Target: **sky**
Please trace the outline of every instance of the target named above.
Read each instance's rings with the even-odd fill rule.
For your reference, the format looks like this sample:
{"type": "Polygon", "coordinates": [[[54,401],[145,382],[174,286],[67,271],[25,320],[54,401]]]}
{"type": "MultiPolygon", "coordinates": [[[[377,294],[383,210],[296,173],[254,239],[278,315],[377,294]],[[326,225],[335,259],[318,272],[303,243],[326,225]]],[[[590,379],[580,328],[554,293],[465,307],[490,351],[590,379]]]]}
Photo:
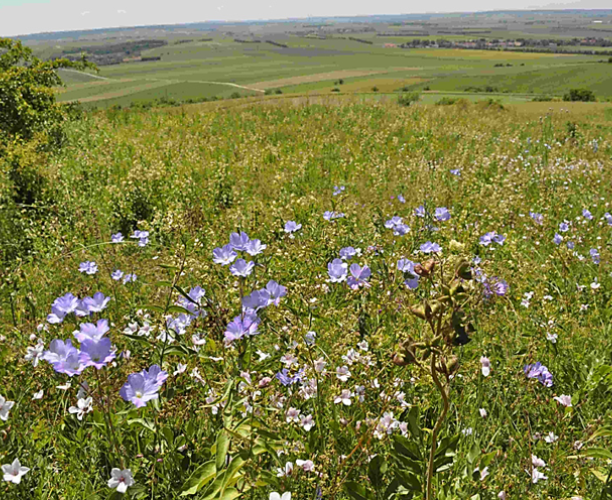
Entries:
{"type": "Polygon", "coordinates": [[[611,9],[611,0],[464,0],[459,4],[454,0],[437,0],[426,2],[409,0],[212,0],[52,0],[0,0],[0,36],[12,36],[32,33],[146,25],[187,23],[191,22],[257,20],[334,16],[447,12],[469,12],[495,10],[511,10],[551,8],[611,9]]]}

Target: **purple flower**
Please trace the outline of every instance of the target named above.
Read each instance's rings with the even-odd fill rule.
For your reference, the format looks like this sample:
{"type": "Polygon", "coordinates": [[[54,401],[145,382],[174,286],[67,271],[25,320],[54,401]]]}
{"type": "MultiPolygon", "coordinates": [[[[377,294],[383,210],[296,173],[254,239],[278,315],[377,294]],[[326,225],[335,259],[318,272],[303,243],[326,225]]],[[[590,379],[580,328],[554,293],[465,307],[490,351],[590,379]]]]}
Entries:
{"type": "Polygon", "coordinates": [[[124,274],[121,270],[118,269],[111,273],[111,278],[116,281],[120,281],[124,274]]]}
{"type": "Polygon", "coordinates": [[[138,245],[139,247],[143,247],[147,245],[149,242],[149,241],[148,237],[143,237],[138,240],[138,245]]]}
{"type": "Polygon", "coordinates": [[[606,212],[604,215],[604,217],[606,220],[608,224],[608,225],[612,226],[612,215],[610,213],[606,212]]]}
{"type": "Polygon", "coordinates": [[[334,186],[334,189],[333,196],[335,196],[339,195],[345,191],[345,186],[334,186]]]}
{"type": "Polygon", "coordinates": [[[570,231],[569,230],[569,223],[565,221],[561,223],[560,223],[559,227],[559,231],[564,232],[570,231]]]}
{"type": "Polygon", "coordinates": [[[419,217],[424,218],[426,214],[425,207],[422,205],[415,209],[415,216],[419,217]]]}
{"type": "Polygon", "coordinates": [[[117,232],[119,233],[113,234],[111,236],[111,242],[114,243],[119,243],[124,241],[124,237],[121,232],[117,232]]]}
{"type": "Polygon", "coordinates": [[[81,305],[90,313],[94,313],[103,311],[108,305],[110,301],[110,297],[106,297],[102,292],[97,292],[91,297],[86,297],[81,301],[81,305]]]}
{"type": "Polygon", "coordinates": [[[231,233],[230,238],[230,245],[234,250],[239,251],[247,251],[247,245],[250,240],[247,234],[241,231],[240,233],[231,233]]]}
{"type": "Polygon", "coordinates": [[[417,289],[419,282],[419,277],[416,273],[414,268],[416,264],[408,259],[403,258],[398,261],[397,266],[398,270],[404,274],[407,279],[403,282],[408,288],[413,289],[417,289]]]}
{"type": "Polygon", "coordinates": [[[79,267],[79,271],[88,275],[93,275],[97,273],[98,272],[98,268],[96,263],[92,261],[86,261],[81,263],[79,267]]]}
{"type": "Polygon", "coordinates": [[[254,311],[264,308],[268,306],[270,302],[270,294],[264,289],[260,290],[253,291],[250,295],[243,297],[242,301],[242,305],[243,309],[250,309],[254,311]]]}
{"type": "Polygon", "coordinates": [[[101,339],[109,330],[108,320],[104,319],[99,319],[96,324],[90,323],[84,323],[80,325],[80,330],[73,333],[78,342],[83,342],[86,340],[92,340],[97,341],[101,339]]]}
{"type": "Polygon", "coordinates": [[[461,177],[461,170],[459,169],[451,169],[450,172],[452,174],[459,177],[460,175],[461,177]]]}
{"type": "Polygon", "coordinates": [[[589,251],[591,257],[594,264],[599,264],[600,262],[600,255],[597,249],[593,248],[589,251]]]}
{"type": "Polygon", "coordinates": [[[250,240],[246,245],[245,249],[248,254],[252,256],[255,256],[263,252],[264,249],[267,248],[267,245],[260,243],[262,242],[258,239],[253,239],[255,240],[250,240]]]}
{"type": "Polygon", "coordinates": [[[593,219],[593,215],[592,214],[589,210],[585,209],[583,209],[582,214],[584,218],[588,220],[592,220],[593,219]]]}
{"type": "Polygon", "coordinates": [[[56,372],[66,374],[70,376],[80,374],[84,368],[79,361],[79,351],[72,344],[71,340],[69,339],[65,342],[59,339],[55,339],[50,344],[49,349],[43,353],[42,358],[50,363],[56,372]]]}
{"type": "Polygon", "coordinates": [[[300,368],[299,372],[292,376],[289,373],[287,368],[283,368],[281,372],[278,372],[275,376],[281,383],[282,385],[287,386],[293,385],[293,384],[301,382],[304,376],[304,370],[300,368]]]}
{"type": "Polygon", "coordinates": [[[555,234],[553,240],[553,242],[557,245],[558,245],[563,241],[563,237],[560,234],[556,233],[555,234]]]}
{"type": "Polygon", "coordinates": [[[342,259],[350,259],[358,254],[357,250],[354,247],[350,246],[349,247],[345,247],[340,250],[339,254],[342,259]]]}
{"type": "Polygon", "coordinates": [[[253,261],[248,261],[248,262],[243,259],[238,259],[230,266],[230,271],[234,276],[241,277],[247,277],[251,274],[253,269],[255,265],[253,261]]]}
{"type": "Polygon", "coordinates": [[[399,202],[403,204],[407,202],[406,201],[403,195],[401,194],[400,193],[397,197],[397,199],[399,202]]]}
{"type": "Polygon", "coordinates": [[[232,263],[236,258],[238,254],[234,251],[234,247],[230,244],[224,246],[213,250],[213,262],[219,264],[224,265],[228,265],[232,263]]]}
{"type": "Polygon", "coordinates": [[[79,305],[79,299],[69,292],[63,296],[56,299],[55,300],[52,305],[52,313],[47,316],[47,321],[52,324],[61,323],[66,315],[75,312],[75,311],[79,305]]]}
{"type": "Polygon", "coordinates": [[[128,284],[126,283],[135,282],[137,279],[137,275],[132,273],[133,274],[126,274],[123,279],[123,284],[128,284]]]}
{"type": "Polygon", "coordinates": [[[135,373],[128,376],[128,380],[123,386],[120,391],[121,397],[126,401],[132,402],[138,409],[146,405],[148,401],[158,398],[158,391],[168,376],[166,372],[161,370],[158,365],[153,365],[147,373],[147,369],[139,373],[135,373]]]}
{"type": "Polygon", "coordinates": [[[351,289],[356,290],[361,286],[367,285],[367,280],[371,275],[371,269],[367,266],[360,267],[357,263],[351,265],[349,269],[351,274],[348,278],[347,283],[351,289]]]}
{"type": "Polygon", "coordinates": [[[553,377],[547,368],[547,367],[538,362],[524,367],[524,372],[528,378],[537,378],[541,384],[547,387],[552,387],[553,383],[553,377]]]}
{"type": "Polygon", "coordinates": [[[228,343],[238,340],[246,336],[253,336],[258,334],[258,326],[260,321],[255,312],[251,310],[247,310],[242,316],[236,316],[232,322],[228,324],[225,333],[225,342],[228,343]]]}
{"type": "Polygon", "coordinates": [[[484,293],[485,297],[488,298],[492,297],[494,295],[501,296],[505,296],[509,289],[508,283],[504,280],[497,277],[493,277],[490,279],[486,279],[483,281],[484,293]]]}
{"type": "Polygon", "coordinates": [[[569,250],[573,250],[575,246],[575,243],[571,241],[568,241],[566,245],[569,250]]]}
{"type": "Polygon", "coordinates": [[[82,342],[79,358],[80,363],[85,367],[93,366],[99,370],[115,358],[115,353],[111,351],[111,340],[107,337],[97,340],[87,339],[82,342]]]}
{"type": "Polygon", "coordinates": [[[135,239],[145,239],[149,237],[149,232],[147,231],[143,231],[137,230],[133,232],[133,233],[130,237],[130,238],[135,239]]]}
{"type": "Polygon", "coordinates": [[[328,273],[331,282],[341,282],[345,280],[347,276],[347,264],[340,259],[336,258],[330,263],[328,263],[328,273]]]}
{"type": "Polygon", "coordinates": [[[324,219],[330,221],[336,219],[345,217],[345,213],[331,211],[328,211],[324,212],[323,217],[324,219]]]}
{"type": "Polygon", "coordinates": [[[402,218],[398,216],[395,216],[385,222],[384,224],[386,228],[391,229],[398,225],[401,225],[403,222],[402,218]]]}
{"type": "Polygon", "coordinates": [[[287,221],[284,226],[284,230],[285,232],[290,234],[298,231],[302,228],[302,224],[298,224],[294,221],[287,221]]]}
{"type": "Polygon", "coordinates": [[[447,221],[451,218],[451,214],[450,213],[446,207],[440,207],[435,209],[434,218],[439,221],[447,221]]]}
{"type": "Polygon", "coordinates": [[[499,234],[493,231],[494,232],[489,232],[482,236],[479,241],[481,245],[486,246],[487,246],[493,242],[495,242],[499,244],[499,245],[503,245],[503,244],[505,240],[505,236],[499,234]]]}
{"type": "Polygon", "coordinates": [[[424,253],[437,253],[441,251],[442,249],[439,245],[430,241],[426,242],[420,246],[420,251],[424,253]]]}
{"type": "Polygon", "coordinates": [[[270,300],[269,304],[273,304],[276,306],[278,306],[280,302],[280,298],[286,296],[286,287],[279,285],[275,280],[271,280],[267,283],[265,291],[269,294],[270,300]]]}
{"type": "Polygon", "coordinates": [[[542,214],[530,211],[529,214],[530,216],[537,224],[542,225],[543,223],[544,218],[542,214]]]}

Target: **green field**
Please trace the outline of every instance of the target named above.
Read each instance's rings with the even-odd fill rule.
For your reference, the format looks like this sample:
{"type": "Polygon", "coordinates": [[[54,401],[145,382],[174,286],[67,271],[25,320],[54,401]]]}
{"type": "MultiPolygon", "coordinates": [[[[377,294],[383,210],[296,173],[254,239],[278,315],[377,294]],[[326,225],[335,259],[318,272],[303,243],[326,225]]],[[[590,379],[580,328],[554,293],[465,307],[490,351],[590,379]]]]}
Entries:
{"type": "Polygon", "coordinates": [[[213,42],[195,42],[162,47],[143,52],[143,57],[161,57],[160,61],[136,62],[102,67],[99,76],[107,80],[91,79],[90,83],[84,83],[85,77],[64,73],[67,77],[67,88],[61,90],[60,101],[82,100],[89,106],[107,107],[164,98],[172,98],[180,101],[228,97],[236,93],[247,96],[271,89],[293,94],[330,92],[335,88],[344,92],[361,93],[370,91],[375,87],[382,92],[397,92],[404,88],[460,92],[489,87],[498,92],[540,95],[562,96],[569,88],[584,87],[593,90],[600,99],[612,98],[612,65],[596,56],[487,51],[472,51],[456,49],[415,49],[385,48],[379,37],[372,46],[342,38],[320,40],[303,37],[288,37],[282,41],[288,48],[276,47],[266,43],[244,44],[222,37],[213,42]],[[341,78],[343,82],[342,89],[337,83],[341,78]]]}

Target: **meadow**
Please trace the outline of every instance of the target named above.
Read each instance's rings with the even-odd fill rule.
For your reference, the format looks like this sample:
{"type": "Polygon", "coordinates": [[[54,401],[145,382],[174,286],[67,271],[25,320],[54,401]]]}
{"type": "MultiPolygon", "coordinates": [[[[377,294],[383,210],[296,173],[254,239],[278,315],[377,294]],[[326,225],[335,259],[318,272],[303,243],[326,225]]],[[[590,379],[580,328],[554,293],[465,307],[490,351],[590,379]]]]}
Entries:
{"type": "MultiPolygon", "coordinates": [[[[611,199],[612,113],[604,103],[533,103],[502,106],[493,101],[401,107],[393,100],[316,96],[291,99],[284,95],[155,110],[115,109],[87,113],[68,124],[60,151],[26,146],[1,159],[0,284],[0,462],[3,466],[2,499],[336,499],[603,499],[611,497],[612,375],[610,246],[612,226],[611,199]]],[[[264,72],[251,80],[272,79],[264,72]]]]}

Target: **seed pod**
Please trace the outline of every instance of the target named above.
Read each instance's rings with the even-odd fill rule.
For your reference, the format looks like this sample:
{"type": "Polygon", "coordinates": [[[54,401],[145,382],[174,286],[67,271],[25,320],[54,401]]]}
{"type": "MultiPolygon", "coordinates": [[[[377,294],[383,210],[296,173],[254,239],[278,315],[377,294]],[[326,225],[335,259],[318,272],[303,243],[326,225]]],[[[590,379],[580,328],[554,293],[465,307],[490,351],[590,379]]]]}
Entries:
{"type": "Polygon", "coordinates": [[[424,306],[412,306],[408,309],[410,309],[411,313],[420,318],[425,320],[427,318],[424,306]]]}
{"type": "Polygon", "coordinates": [[[471,280],[472,278],[472,274],[470,265],[467,261],[463,260],[461,261],[460,261],[456,267],[455,274],[456,276],[461,278],[465,280],[471,280]]]}
{"type": "Polygon", "coordinates": [[[459,366],[459,361],[457,356],[451,356],[447,362],[446,365],[449,374],[453,374],[454,373],[458,370],[459,366]]]}

